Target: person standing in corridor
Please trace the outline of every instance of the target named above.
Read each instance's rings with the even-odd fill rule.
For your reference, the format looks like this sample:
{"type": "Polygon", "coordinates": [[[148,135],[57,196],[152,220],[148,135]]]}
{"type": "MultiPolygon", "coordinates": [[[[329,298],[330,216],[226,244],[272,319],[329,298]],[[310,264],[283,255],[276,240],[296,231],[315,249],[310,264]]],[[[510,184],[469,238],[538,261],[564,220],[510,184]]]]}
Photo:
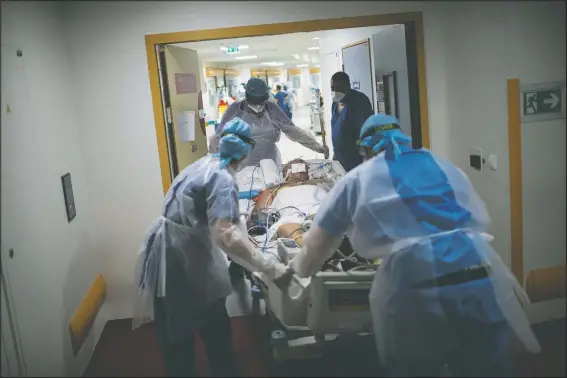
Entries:
{"type": "Polygon", "coordinates": [[[278,105],[284,112],[288,117],[290,120],[292,117],[292,115],[289,109],[287,99],[288,94],[284,91],[282,91],[282,87],[278,84],[276,87],[277,92],[274,96],[276,100],[278,105]]]}
{"type": "Polygon", "coordinates": [[[331,79],[331,91],[333,103],[332,104],[331,132],[334,155],[333,159],[338,161],[347,172],[351,170],[362,163],[362,159],[358,152],[357,141],[362,125],[374,112],[370,101],[366,95],[358,91],[351,88],[349,76],[345,72],[339,71],[334,74],[331,79]]]}

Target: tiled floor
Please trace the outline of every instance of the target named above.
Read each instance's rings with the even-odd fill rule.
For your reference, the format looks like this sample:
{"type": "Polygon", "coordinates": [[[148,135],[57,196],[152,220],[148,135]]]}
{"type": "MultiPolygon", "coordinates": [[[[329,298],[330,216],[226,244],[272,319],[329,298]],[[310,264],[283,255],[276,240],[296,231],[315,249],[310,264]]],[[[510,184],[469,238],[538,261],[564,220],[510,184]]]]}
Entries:
{"type": "MultiPolygon", "coordinates": [[[[310,159],[319,159],[323,158],[323,155],[310,150],[303,146],[290,140],[282,133],[281,139],[277,144],[278,147],[282,156],[282,162],[284,163],[297,158],[310,159]]],[[[311,131],[310,111],[308,106],[304,106],[302,107],[298,107],[293,115],[292,121],[299,127],[307,131],[311,131]]],[[[327,143],[331,149],[329,136],[330,130],[326,128],[328,134],[327,139],[327,143]]],[[[315,136],[319,143],[323,142],[321,136],[315,136]]],[[[330,155],[332,158],[332,150],[330,155]]]]}
{"type": "MultiPolygon", "coordinates": [[[[227,307],[232,318],[233,345],[237,367],[241,375],[246,377],[275,376],[379,376],[380,374],[373,338],[344,343],[326,349],[324,357],[302,361],[276,363],[271,354],[269,322],[265,316],[249,315],[251,311],[248,289],[249,284],[242,284],[227,301],[227,307]]],[[[85,374],[86,377],[164,377],[163,366],[158,345],[156,330],[153,323],[131,332],[131,319],[121,319],[107,323],[85,374]]],[[[544,349],[540,355],[522,359],[517,363],[519,375],[523,377],[565,377],[565,318],[557,321],[537,325],[533,327],[544,349]]],[[[197,339],[196,363],[198,376],[210,376],[205,352],[201,341],[197,339]]]]}

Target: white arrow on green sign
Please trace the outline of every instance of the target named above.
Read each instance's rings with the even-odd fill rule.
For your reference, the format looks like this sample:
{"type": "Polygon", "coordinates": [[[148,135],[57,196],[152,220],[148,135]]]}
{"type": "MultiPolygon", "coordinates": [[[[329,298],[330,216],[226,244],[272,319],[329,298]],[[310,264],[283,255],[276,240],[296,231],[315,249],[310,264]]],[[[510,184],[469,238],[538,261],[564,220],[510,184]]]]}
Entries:
{"type": "Polygon", "coordinates": [[[562,92],[560,88],[552,89],[523,92],[523,112],[525,116],[553,113],[560,113],[562,110],[562,92]]]}

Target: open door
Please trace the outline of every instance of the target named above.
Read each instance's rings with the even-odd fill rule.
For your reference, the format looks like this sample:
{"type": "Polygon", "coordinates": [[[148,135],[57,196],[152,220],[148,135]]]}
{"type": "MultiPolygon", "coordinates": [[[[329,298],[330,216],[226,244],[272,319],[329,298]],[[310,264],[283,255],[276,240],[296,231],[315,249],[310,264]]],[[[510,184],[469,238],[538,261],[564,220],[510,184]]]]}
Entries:
{"type": "Polygon", "coordinates": [[[399,119],[403,131],[412,137],[413,148],[422,148],[422,142],[419,93],[417,52],[415,27],[413,23],[395,25],[372,35],[372,46],[374,54],[374,66],[376,81],[376,103],[378,112],[393,115],[399,119]]]}
{"type": "Polygon", "coordinates": [[[162,92],[162,102],[165,114],[168,151],[172,180],[186,167],[207,154],[207,144],[205,118],[201,88],[201,72],[199,66],[197,51],[181,47],[162,45],[158,49],[160,77],[160,81],[162,92]]]}
{"type": "Polygon", "coordinates": [[[374,86],[372,82],[372,68],[370,39],[367,39],[342,47],[342,54],[343,70],[350,78],[352,88],[366,95],[372,105],[374,112],[375,110],[374,99],[374,86]]]}

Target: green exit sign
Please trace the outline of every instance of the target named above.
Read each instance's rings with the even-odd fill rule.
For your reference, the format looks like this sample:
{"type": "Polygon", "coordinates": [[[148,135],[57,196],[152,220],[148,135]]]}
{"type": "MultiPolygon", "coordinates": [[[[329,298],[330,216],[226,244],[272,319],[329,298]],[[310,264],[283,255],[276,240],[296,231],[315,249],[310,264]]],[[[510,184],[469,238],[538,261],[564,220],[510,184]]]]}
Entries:
{"type": "Polygon", "coordinates": [[[561,82],[552,82],[524,84],[521,88],[521,110],[522,122],[534,122],[539,121],[561,119],[565,118],[565,81],[561,82]]]}
{"type": "Polygon", "coordinates": [[[238,53],[240,52],[238,47],[228,47],[227,49],[227,53],[229,54],[233,54],[238,53]]]}

